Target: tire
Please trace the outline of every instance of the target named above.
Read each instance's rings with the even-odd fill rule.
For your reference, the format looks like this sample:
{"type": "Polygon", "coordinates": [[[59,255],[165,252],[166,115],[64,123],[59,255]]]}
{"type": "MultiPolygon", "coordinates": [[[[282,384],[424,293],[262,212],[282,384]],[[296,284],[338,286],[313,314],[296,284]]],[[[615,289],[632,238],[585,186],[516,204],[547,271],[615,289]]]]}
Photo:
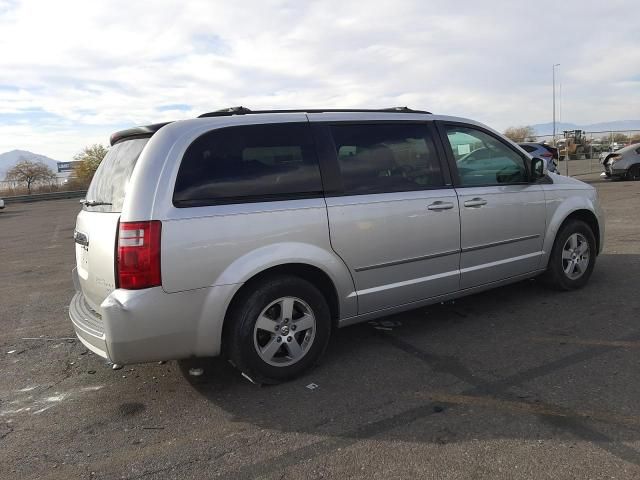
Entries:
{"type": "Polygon", "coordinates": [[[627,172],[626,177],[627,179],[632,181],[636,180],[640,180],[640,164],[635,165],[631,166],[627,172]]]}
{"type": "Polygon", "coordinates": [[[274,276],[252,286],[234,302],[227,320],[229,324],[225,335],[226,353],[230,361],[241,371],[258,383],[278,383],[295,378],[318,363],[328,344],[331,332],[331,318],[329,306],[322,293],[311,283],[301,278],[293,276],[274,276]]]}
{"type": "Polygon", "coordinates": [[[584,221],[573,219],[566,222],[561,228],[556,237],[551,253],[546,272],[542,276],[544,283],[553,288],[560,290],[571,290],[582,288],[588,281],[594,268],[597,251],[595,237],[591,229],[584,221]]]}

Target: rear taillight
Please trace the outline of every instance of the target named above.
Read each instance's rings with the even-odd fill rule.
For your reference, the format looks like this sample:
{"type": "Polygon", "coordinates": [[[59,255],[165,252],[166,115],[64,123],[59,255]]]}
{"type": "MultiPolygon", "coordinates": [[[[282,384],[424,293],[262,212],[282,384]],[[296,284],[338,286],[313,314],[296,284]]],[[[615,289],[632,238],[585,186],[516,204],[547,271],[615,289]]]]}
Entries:
{"type": "Polygon", "coordinates": [[[540,156],[546,158],[552,158],[553,156],[554,155],[550,152],[545,152],[540,155],[540,156]]]}
{"type": "Polygon", "coordinates": [[[116,276],[119,288],[137,290],[161,285],[161,262],[160,257],[161,221],[157,221],[133,222],[123,222],[119,224],[116,266],[116,276]]]}

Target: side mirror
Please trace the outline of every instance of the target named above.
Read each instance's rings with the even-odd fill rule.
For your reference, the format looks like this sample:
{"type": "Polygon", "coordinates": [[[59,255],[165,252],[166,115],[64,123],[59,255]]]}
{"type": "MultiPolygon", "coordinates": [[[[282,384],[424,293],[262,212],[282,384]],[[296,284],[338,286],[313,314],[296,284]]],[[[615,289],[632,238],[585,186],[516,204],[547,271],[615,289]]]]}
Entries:
{"type": "Polygon", "coordinates": [[[536,157],[531,160],[531,171],[532,181],[535,181],[539,179],[544,177],[547,173],[547,169],[546,164],[544,160],[536,157]]]}

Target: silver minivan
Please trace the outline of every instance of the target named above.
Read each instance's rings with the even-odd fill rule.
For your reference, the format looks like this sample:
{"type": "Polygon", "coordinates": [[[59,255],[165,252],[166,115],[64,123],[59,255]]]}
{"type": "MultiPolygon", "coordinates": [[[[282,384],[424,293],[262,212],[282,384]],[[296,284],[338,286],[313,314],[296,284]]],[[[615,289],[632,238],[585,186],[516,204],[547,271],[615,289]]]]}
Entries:
{"type": "Polygon", "coordinates": [[[317,362],[324,352],[333,329],[538,276],[553,287],[566,290],[582,287],[589,279],[604,238],[603,218],[595,189],[581,181],[546,172],[542,159],[532,157],[510,140],[478,122],[407,109],[253,111],[240,107],[203,115],[199,118],[134,128],[112,134],[110,150],[96,172],[78,216],[74,235],[77,261],[73,274],[76,291],[68,311],[79,339],[95,353],[117,364],[223,355],[257,382],[277,382],[295,377],[317,362]]]}

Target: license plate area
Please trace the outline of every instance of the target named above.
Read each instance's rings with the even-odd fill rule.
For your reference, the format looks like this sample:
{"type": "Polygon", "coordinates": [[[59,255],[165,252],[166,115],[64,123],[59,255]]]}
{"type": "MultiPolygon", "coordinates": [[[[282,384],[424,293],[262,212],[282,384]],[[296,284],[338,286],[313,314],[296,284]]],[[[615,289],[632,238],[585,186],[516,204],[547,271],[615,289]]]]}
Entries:
{"type": "Polygon", "coordinates": [[[82,245],[76,244],[76,262],[78,274],[81,278],[86,279],[88,278],[88,270],[89,256],[88,247],[82,245]]]}

